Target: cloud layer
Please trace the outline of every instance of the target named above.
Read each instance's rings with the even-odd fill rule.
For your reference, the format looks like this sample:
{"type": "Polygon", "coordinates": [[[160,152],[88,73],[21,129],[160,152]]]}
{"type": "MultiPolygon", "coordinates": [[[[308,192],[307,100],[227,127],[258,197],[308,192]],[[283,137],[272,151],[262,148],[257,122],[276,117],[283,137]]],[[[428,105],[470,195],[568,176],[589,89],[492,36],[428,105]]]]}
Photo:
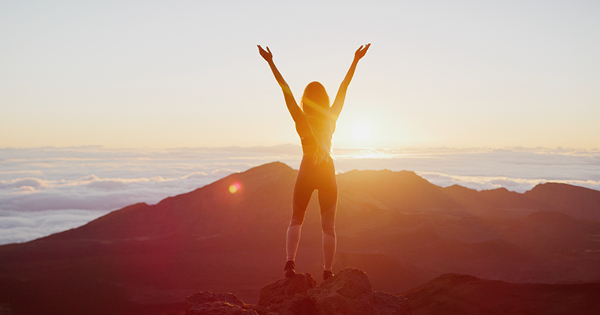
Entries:
{"type": "MultiPolygon", "coordinates": [[[[96,147],[19,149],[0,149],[0,244],[25,241],[81,225],[110,211],[138,202],[155,203],[167,197],[194,190],[230,174],[273,161],[281,161],[297,169],[301,158],[301,149],[293,144],[272,147],[192,149],[148,150],[119,150],[96,147]]],[[[502,187],[515,191],[523,192],[542,182],[557,181],[600,190],[600,152],[562,149],[533,149],[515,148],[502,150],[433,148],[425,149],[357,149],[339,148],[335,150],[337,172],[362,169],[412,170],[436,185],[445,186],[456,184],[480,190],[502,187]]]]}
{"type": "Polygon", "coordinates": [[[38,238],[80,226],[109,212],[110,211],[66,210],[38,211],[12,211],[0,210],[0,244],[23,242],[38,238]]]}

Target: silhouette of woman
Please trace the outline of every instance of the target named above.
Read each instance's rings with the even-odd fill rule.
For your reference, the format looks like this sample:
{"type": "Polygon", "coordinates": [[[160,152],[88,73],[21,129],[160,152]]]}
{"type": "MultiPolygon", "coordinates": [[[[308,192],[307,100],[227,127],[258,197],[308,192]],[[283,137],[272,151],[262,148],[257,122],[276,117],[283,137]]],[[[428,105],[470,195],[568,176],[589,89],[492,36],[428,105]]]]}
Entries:
{"type": "Polygon", "coordinates": [[[324,267],[323,280],[333,277],[332,268],[336,247],[336,235],[334,226],[338,193],[333,160],[331,156],[331,141],[338,117],[343,107],[348,86],[354,74],[358,62],[366,53],[370,46],[369,44],[360,47],[355,53],[354,59],[340,87],[333,103],[330,107],[329,98],[325,89],[319,82],[312,82],[308,84],[301,99],[301,106],[298,106],[290,88],[278,70],[273,61],[273,55],[268,47],[264,49],[258,44],[259,53],[268,63],[275,77],[283,92],[287,107],[295,123],[296,130],[300,137],[303,151],[303,155],[295,185],[293,196],[292,217],[287,231],[286,246],[287,261],[284,269],[286,278],[295,275],[295,258],[305,214],[309,202],[313,191],[317,189],[321,215],[324,267]]]}

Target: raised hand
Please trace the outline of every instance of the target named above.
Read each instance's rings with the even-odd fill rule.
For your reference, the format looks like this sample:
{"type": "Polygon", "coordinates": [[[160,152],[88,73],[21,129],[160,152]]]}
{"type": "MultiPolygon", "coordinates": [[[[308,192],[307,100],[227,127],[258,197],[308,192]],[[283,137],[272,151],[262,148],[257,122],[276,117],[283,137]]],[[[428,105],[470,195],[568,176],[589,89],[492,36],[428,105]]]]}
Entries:
{"type": "Polygon", "coordinates": [[[331,112],[335,119],[339,116],[343,107],[345,100],[347,89],[351,81],[355,71],[357,65],[359,60],[365,55],[371,44],[370,43],[366,45],[362,45],[356,50],[354,59],[344,79],[341,84],[335,99],[331,107],[331,112]]]}
{"type": "Polygon", "coordinates": [[[289,86],[286,82],[273,61],[273,55],[270,50],[268,46],[266,46],[266,50],[259,45],[257,45],[260,55],[266,60],[274,75],[276,80],[280,86],[284,95],[284,98],[289,111],[294,121],[298,121],[303,114],[302,111],[296,102],[289,86]]]}
{"type": "Polygon", "coordinates": [[[371,44],[370,43],[366,45],[361,45],[357,50],[355,53],[355,60],[360,60],[365,55],[371,44]]]}
{"type": "Polygon", "coordinates": [[[265,50],[259,45],[257,45],[259,50],[260,55],[268,62],[271,62],[273,58],[273,55],[270,50],[268,46],[266,46],[266,50],[265,50]]]}

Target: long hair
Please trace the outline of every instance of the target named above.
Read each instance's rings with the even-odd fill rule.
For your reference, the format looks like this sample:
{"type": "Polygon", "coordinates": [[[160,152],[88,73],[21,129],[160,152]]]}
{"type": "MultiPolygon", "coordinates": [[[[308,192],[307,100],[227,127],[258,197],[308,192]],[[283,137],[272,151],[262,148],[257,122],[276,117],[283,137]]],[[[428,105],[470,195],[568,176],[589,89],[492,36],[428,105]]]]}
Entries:
{"type": "Polygon", "coordinates": [[[312,134],[316,140],[316,150],[313,158],[315,163],[319,163],[327,160],[331,155],[331,141],[334,130],[334,122],[331,116],[329,98],[323,85],[315,81],[308,84],[304,91],[301,101],[301,106],[306,118],[312,134]]]}

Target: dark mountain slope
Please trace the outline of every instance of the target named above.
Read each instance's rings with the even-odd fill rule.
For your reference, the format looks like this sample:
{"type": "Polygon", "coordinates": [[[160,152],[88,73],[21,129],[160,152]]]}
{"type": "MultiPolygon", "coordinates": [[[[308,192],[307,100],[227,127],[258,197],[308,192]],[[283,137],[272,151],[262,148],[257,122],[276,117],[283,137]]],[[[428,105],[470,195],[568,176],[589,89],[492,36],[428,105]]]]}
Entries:
{"type": "MultiPolygon", "coordinates": [[[[220,292],[231,291],[248,302],[254,301],[263,285],[280,278],[284,261],[286,228],[291,214],[292,193],[297,172],[283,163],[274,162],[232,175],[188,193],[167,198],[155,205],[135,204],[113,212],[81,227],[22,244],[0,246],[0,289],[0,302],[26,314],[48,313],[52,314],[81,313],[77,305],[100,305],[87,314],[161,314],[167,309],[180,307],[185,295],[204,290],[220,292]],[[234,194],[230,190],[230,185],[239,185],[234,194]],[[110,310],[101,305],[112,305],[110,310]]],[[[339,256],[334,269],[354,265],[370,272],[373,284],[391,291],[399,292],[445,273],[456,272],[472,274],[479,277],[509,281],[547,282],[600,279],[600,222],[574,219],[564,214],[568,206],[553,206],[553,212],[548,211],[545,200],[503,190],[480,192],[460,187],[440,188],[411,172],[371,171],[352,171],[338,176],[339,202],[336,223],[339,256]]],[[[322,264],[320,223],[318,204],[314,197],[309,206],[298,252],[297,266],[300,272],[320,273],[322,264]]],[[[577,198],[580,213],[593,213],[598,192],[581,192],[579,187],[566,186],[577,198]]],[[[569,199],[570,194],[555,193],[569,199]]]]}
{"type": "Polygon", "coordinates": [[[537,185],[531,190],[526,192],[524,196],[537,200],[542,201],[555,207],[558,211],[568,215],[576,219],[582,219],[600,221],[600,191],[590,189],[561,183],[546,183],[537,185]]]}
{"type": "Polygon", "coordinates": [[[550,315],[555,314],[591,315],[600,313],[600,283],[576,284],[518,284],[480,279],[469,275],[447,274],[402,294],[411,302],[413,315],[436,314],[452,315],[457,314],[465,315],[544,314],[550,315]]]}
{"type": "Polygon", "coordinates": [[[282,163],[276,162],[257,167],[242,173],[230,175],[218,181],[188,193],[166,198],[156,205],[136,204],[113,212],[82,227],[53,235],[45,239],[97,239],[101,240],[120,239],[149,239],[179,236],[198,238],[220,235],[226,235],[262,231],[273,225],[289,220],[291,200],[291,194],[297,171],[282,163]],[[234,194],[229,191],[229,187],[237,183],[241,186],[234,194]]]}

